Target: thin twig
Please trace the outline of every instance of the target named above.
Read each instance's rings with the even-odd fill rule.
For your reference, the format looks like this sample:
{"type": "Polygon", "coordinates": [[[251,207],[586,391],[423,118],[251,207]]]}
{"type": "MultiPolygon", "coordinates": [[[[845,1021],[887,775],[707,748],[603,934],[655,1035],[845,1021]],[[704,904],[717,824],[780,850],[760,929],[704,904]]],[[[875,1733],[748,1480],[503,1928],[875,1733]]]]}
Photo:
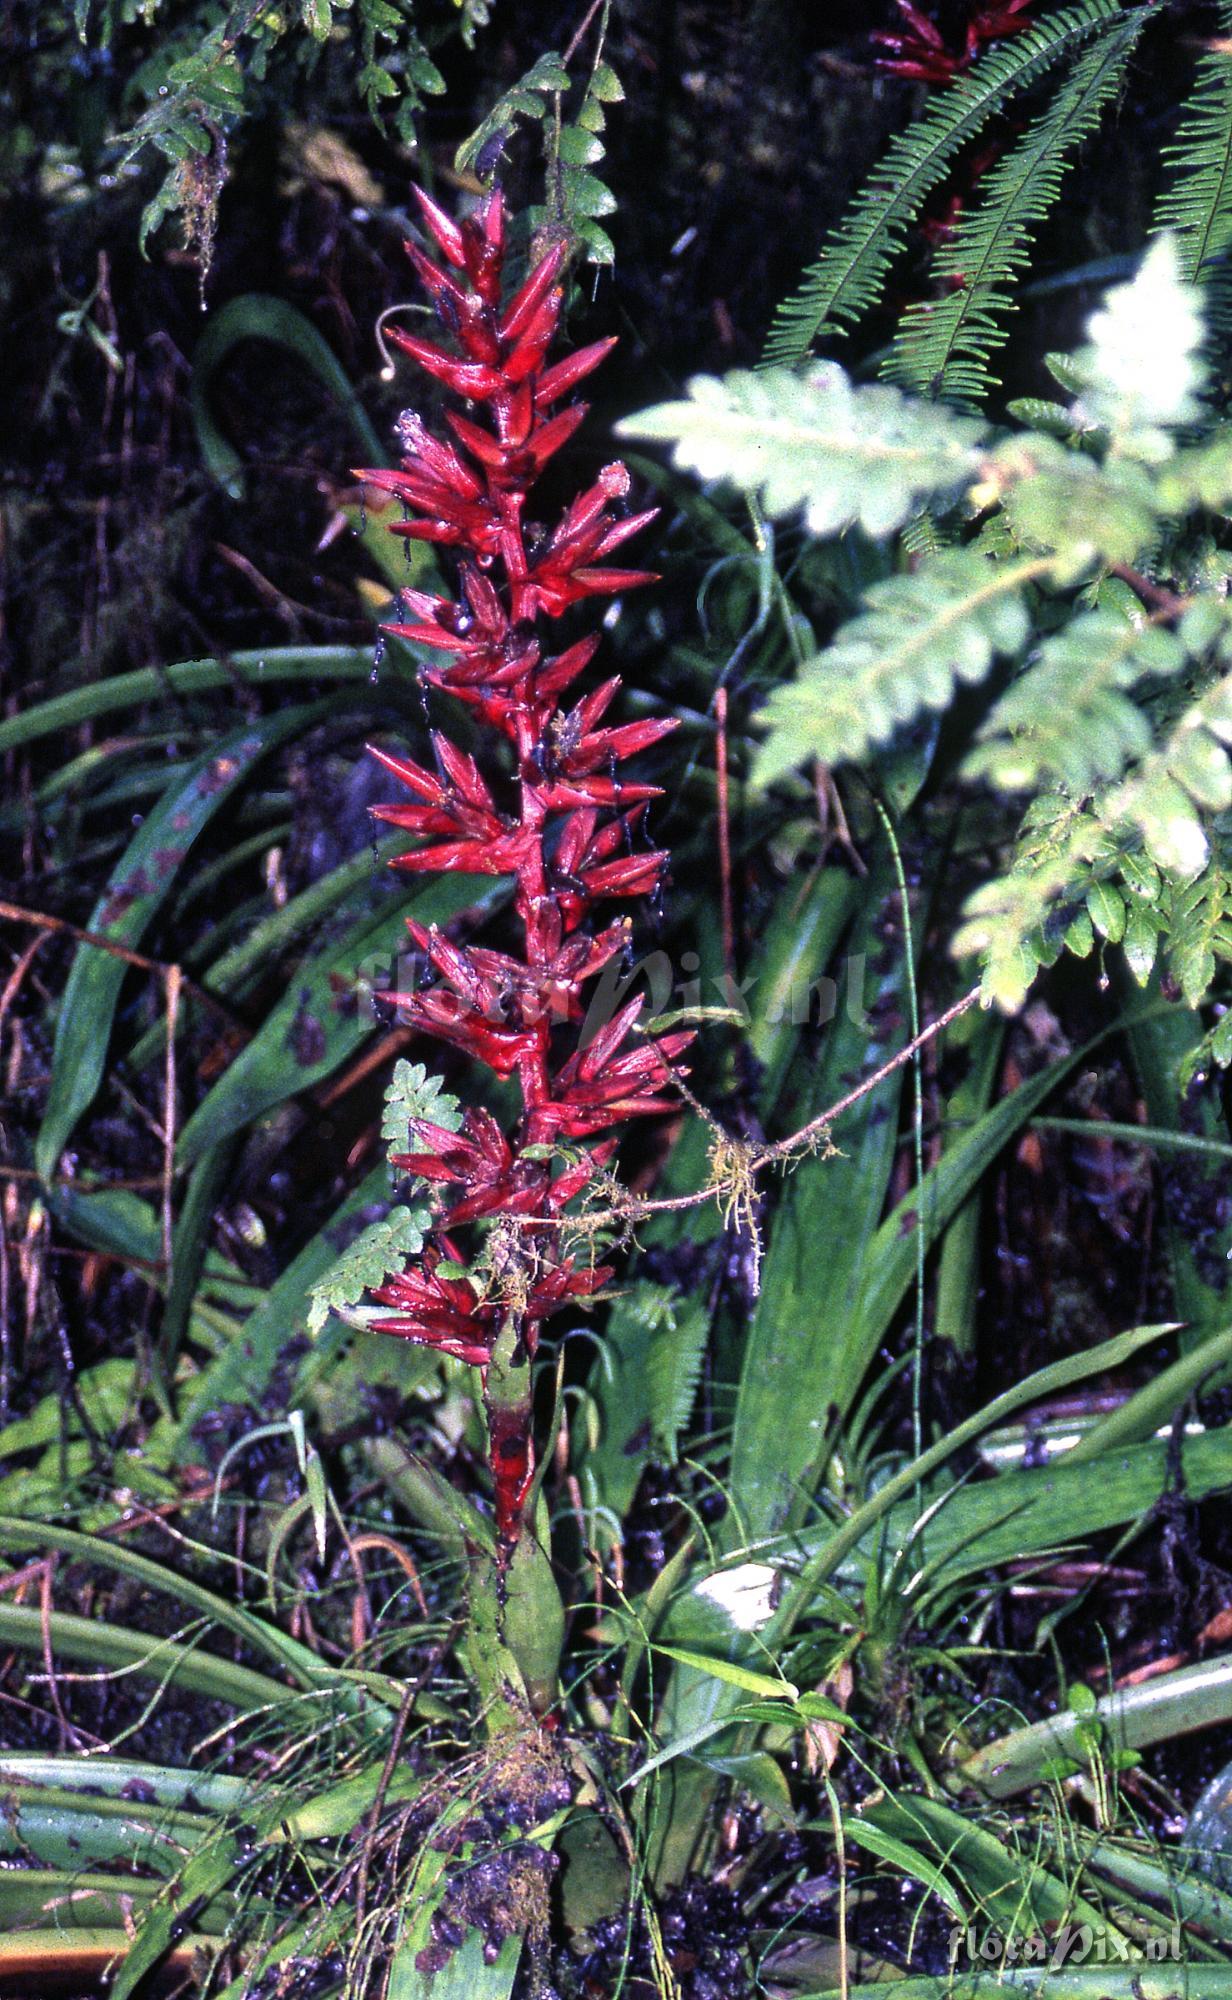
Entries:
{"type": "Polygon", "coordinates": [[[138,1176],[124,1179],[107,1179],[64,1175],[46,1176],[34,1169],[0,1163],[0,1180],[34,1183],[44,1186],[69,1188],[81,1193],[107,1192],[118,1190],[145,1192],[162,1189],[164,1183],[164,1174],[138,1176]]]}
{"type": "Polygon", "coordinates": [[[20,955],[0,995],[0,1031],[2,1031],[4,1021],[17,996],[26,973],[38,952],[47,941],[49,933],[44,931],[36,935],[20,955]]]}
{"type": "MultiPolygon", "coordinates": [[[[981,997],[978,985],[956,1002],[871,1075],[790,1136],[748,1154],[742,1161],[742,1175],[746,1177],[811,1149],[848,1110],[874,1091],[886,1078],[913,1060],[919,1050],[974,1006],[981,997]]],[[[517,1215],[504,1218],[518,1227],[600,1227],[609,1223],[625,1225],[654,1214],[686,1211],[738,1191],[740,1184],[734,1176],[721,1177],[689,1195],[645,1200],[633,1198],[621,1206],[579,1215],[517,1215]]]]}
{"type": "Polygon", "coordinates": [[[904,972],[909,1005],[909,1019],[913,1041],[913,1145],[917,1209],[915,1227],[916,1249],[916,1287],[912,1378],[912,1456],[917,1459],[922,1451],[922,1401],[925,1294],[925,1228],[922,1202],[918,1196],[924,1180],[923,1113],[923,1084],[920,1057],[920,1023],[909,891],[901,848],[891,816],[881,798],[874,792],[872,801],[890,846],[901,905],[904,939],[904,972]]]}
{"type": "Polygon", "coordinates": [[[837,1795],[827,1774],[825,1785],[834,1835],[838,1873],[838,1968],[840,2000],[848,2000],[850,1989],[847,1895],[847,1860],[841,1809],[837,1795]]]}
{"type": "Polygon", "coordinates": [[[40,1618],[43,1660],[49,1693],[59,1726],[61,1751],[80,1747],[80,1740],[64,1709],[60,1694],[54,1659],[51,1632],[53,1577],[57,1558],[53,1552],[39,1563],[40,1618]]]}
{"type": "Polygon", "coordinates": [[[374,1070],[383,1070],[401,1050],[412,1042],[420,1030],[411,1024],[393,1029],[359,1057],[338,1077],[317,1091],[314,1100],[319,1109],[325,1109],[343,1097],[374,1070]]]}
{"type": "Polygon", "coordinates": [[[357,1932],[363,1927],[369,1871],[377,1833],[407,1725],[413,1710],[417,1689],[415,1681],[406,1685],[394,1725],[388,1750],[370,1812],[360,1859],[355,1898],[355,1927],[357,1932]]]}
{"type": "Polygon", "coordinates": [[[1178,595],[1157,583],[1126,563],[1114,563],[1109,566],[1109,574],[1126,583],[1148,610],[1165,618],[1180,616],[1188,609],[1192,599],[1178,595]]]}
{"type": "Polygon", "coordinates": [[[566,68],[575,54],[596,15],[605,4],[605,0],[593,0],[579,26],[570,40],[563,55],[563,63],[566,68]]]}
{"type": "MultiPolygon", "coordinates": [[[[156,973],[165,978],[171,968],[167,963],[149,958],[130,949],[99,933],[80,927],[62,918],[0,901],[0,918],[14,922],[34,925],[46,931],[54,931],[120,959],[138,969],[156,973]]],[[[183,987],[202,1003],[234,1027],[236,1023],[231,1011],[222,1000],[180,972],[183,987]]]]}

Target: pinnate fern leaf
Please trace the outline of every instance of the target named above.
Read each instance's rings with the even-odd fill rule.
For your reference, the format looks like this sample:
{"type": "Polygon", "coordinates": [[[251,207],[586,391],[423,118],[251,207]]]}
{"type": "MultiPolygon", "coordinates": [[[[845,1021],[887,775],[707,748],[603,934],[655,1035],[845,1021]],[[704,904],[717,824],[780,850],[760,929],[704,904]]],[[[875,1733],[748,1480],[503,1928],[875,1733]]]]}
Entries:
{"type": "Polygon", "coordinates": [[[857,757],[924,710],[945,708],[958,682],[976,683],[987,674],[997,654],[1012,654],[1024,643],[1030,627],[1023,590],[1041,566],[1030,562],[993,564],[972,550],[947,550],[930,559],[913,573],[892,577],[868,590],[865,610],[839,631],[831,645],[804,666],[798,680],[773,692],[765,710],[771,731],[755,759],[753,782],[765,784],[810,757],[830,763],[857,757]]]}
{"type": "MultiPolygon", "coordinates": [[[[324,1326],[332,1310],[346,1310],[404,1266],[408,1258],[418,1255],[433,1221],[430,1207],[424,1203],[397,1207],[373,1222],[347,1247],[314,1287],[308,1325],[314,1333],[324,1326]]],[[[409,1121],[424,1118],[450,1131],[458,1131],[463,1118],[458,1100],[444,1090],[441,1078],[429,1075],[424,1066],[399,1058],[384,1094],[381,1134],[391,1155],[415,1150],[409,1121]]]]}
{"type": "Polygon", "coordinates": [[[457,1131],[461,1125],[462,1115],[458,1100],[444,1090],[442,1078],[428,1075],[425,1066],[398,1059],[386,1090],[381,1132],[390,1154],[405,1153],[414,1150],[409,1129],[410,1119],[427,1119],[449,1131],[457,1131]]]}
{"type": "Polygon", "coordinates": [[[925,498],[950,497],[977,472],[983,428],[977,421],[906,399],[889,385],[854,386],[837,364],[818,364],[803,375],[784,369],[763,372],[735,371],[722,378],[696,377],[689,383],[689,399],[652,407],[619,425],[621,435],[672,442],[676,464],[707,479],[725,479],[744,490],[761,492],[767,512],[777,515],[804,508],[808,526],[815,535],[831,534],[857,523],[872,535],[886,535],[903,524],[925,498]]]}
{"type": "Polygon", "coordinates": [[[1212,865],[1196,881],[1182,886],[1172,898],[1168,960],[1190,1007],[1198,1006],[1211,986],[1219,961],[1232,961],[1232,884],[1221,868],[1212,865]]]}
{"type": "Polygon", "coordinates": [[[780,305],[763,354],[763,365],[791,364],[803,359],[821,333],[838,333],[874,306],[882,294],[889,269],[929,194],[943,181],[957,153],[1015,96],[1120,12],[1117,0],[1078,0],[985,55],[968,74],[933,94],[925,115],[892,143],[813,267],[805,275],[796,292],[780,305]]]}
{"type": "Polygon", "coordinates": [[[1129,460],[1110,460],[1101,465],[1094,458],[1063,447],[1051,438],[1030,434],[1010,438],[989,456],[988,494],[1002,500],[1005,524],[1018,547],[1052,556],[1057,581],[1076,582],[1096,564],[1132,563],[1156,538],[1159,508],[1157,490],[1143,467],[1129,460]]]}
{"type": "Polygon", "coordinates": [[[364,1229],[351,1245],[342,1253],[313,1288],[307,1323],[309,1331],[316,1334],[324,1327],[332,1311],[344,1311],[356,1305],[366,1292],[383,1284],[389,1276],[401,1271],[409,1258],[419,1255],[432,1219],[427,1207],[411,1208],[399,1206],[364,1229]]]}
{"type": "Polygon", "coordinates": [[[667,1462],[675,1464],[680,1440],[692,1414],[709,1335],[709,1316],[703,1299],[683,1296],[661,1285],[643,1284],[635,1288],[629,1304],[651,1333],[646,1360],[647,1404],[655,1452],[667,1462]]]}
{"type": "MultiPolygon", "coordinates": [[[[1232,67],[1225,46],[1211,51],[1199,61],[1194,92],[1179,125],[1175,141],[1163,148],[1163,158],[1174,168],[1174,178],[1161,196],[1156,211],[1156,225],[1176,232],[1182,276],[1193,281],[1211,275],[1211,269],[1232,245],[1232,67]]],[[[1222,4],[1218,11],[1221,40],[1232,38],[1232,5],[1222,4]]]]}
{"type": "Polygon", "coordinates": [[[982,182],[979,203],[966,212],[933,263],[933,277],[950,288],[944,297],[910,306],[900,324],[884,374],[901,386],[962,402],[977,403],[996,386],[987,358],[1008,337],[1002,320],[1011,306],[1015,275],[1029,259],[1032,235],[1055,205],[1074,152],[1095,128],[1105,106],[1119,87],[1150,10],[1140,7],[1106,25],[1095,44],[1083,54],[1046,109],[982,182]]]}
{"type": "Polygon", "coordinates": [[[1126,885],[1124,943],[1133,946],[1138,977],[1151,966],[1158,932],[1169,931],[1168,956],[1189,995],[1205,991],[1229,940],[1229,927],[1212,878],[1220,867],[1211,861],[1211,819],[1232,807],[1232,673],[1220,677],[1184,710],[1162,742],[1117,783],[1081,800],[1057,790],[1042,794],[1028,809],[1011,870],[970,897],[952,947],[958,957],[976,953],[982,960],[985,997],[1011,1009],[1021,1003],[1039,966],[1054,962],[1081,907],[1090,909],[1093,886],[1119,880],[1126,885]]]}
{"type": "Polygon", "coordinates": [[[1208,862],[1210,847],[1202,815],[1226,812],[1232,805],[1232,676],[1222,676],[1188,707],[1162,742],[1125,780],[1101,801],[1101,815],[1108,826],[1132,827],[1139,832],[1147,852],[1162,870],[1183,882],[1193,879],[1208,862]]]}
{"type": "Polygon", "coordinates": [[[1186,652],[1175,634],[1108,609],[1080,613],[1041,646],[1037,660],[995,705],[979,733],[982,739],[966,762],[968,775],[985,776],[1002,789],[1014,791],[1059,781],[1075,795],[1119,776],[1128,764],[1148,753],[1153,738],[1149,717],[1129,697],[1128,691],[1146,676],[1172,676],[1185,664],[1186,652]]]}

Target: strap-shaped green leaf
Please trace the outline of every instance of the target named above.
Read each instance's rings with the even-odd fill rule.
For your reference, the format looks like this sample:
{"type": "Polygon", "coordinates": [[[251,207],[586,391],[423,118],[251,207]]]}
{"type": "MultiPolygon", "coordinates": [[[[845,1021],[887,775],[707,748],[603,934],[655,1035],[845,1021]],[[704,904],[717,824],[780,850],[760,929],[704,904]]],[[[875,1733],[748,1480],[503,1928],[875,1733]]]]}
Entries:
{"type": "MultiPolygon", "coordinates": [[[[318,721],[334,705],[319,702],[265,717],[233,732],[187,767],[181,780],[164,793],[125,850],[85,928],[128,950],[137,947],[171,888],[192,845],[223,804],[267,752],[318,721]]],[[[116,1006],[128,967],[123,958],[84,942],[76,952],[60,1004],[47,1105],[34,1152],[36,1168],[46,1181],[54,1178],[63,1148],[101,1085],[116,1006]]]]}

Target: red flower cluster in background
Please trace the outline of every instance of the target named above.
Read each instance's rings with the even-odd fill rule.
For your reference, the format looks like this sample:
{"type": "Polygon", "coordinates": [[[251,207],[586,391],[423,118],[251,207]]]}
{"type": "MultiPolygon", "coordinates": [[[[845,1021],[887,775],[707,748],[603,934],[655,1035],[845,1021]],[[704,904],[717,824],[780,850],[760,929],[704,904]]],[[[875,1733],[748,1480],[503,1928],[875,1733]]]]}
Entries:
{"type": "Polygon", "coordinates": [[[905,25],[892,31],[874,31],[870,39],[888,53],[877,58],[878,66],[895,75],[932,84],[946,83],[969,68],[986,45],[1018,32],[1029,25],[1025,17],[1033,0],[991,0],[973,13],[967,23],[962,48],[952,49],[934,21],[910,0],[894,0],[905,25]]]}
{"type": "MultiPolygon", "coordinates": [[[[376,808],[376,816],[422,839],[394,867],[513,876],[522,954],[457,944],[433,927],[408,925],[438,983],[412,994],[385,994],[416,1026],[518,1082],[524,1110],[512,1139],[485,1110],[469,1109],[458,1133],[422,1119],[411,1124],[416,1149],[393,1162],[448,1189],[433,1241],[416,1263],[373,1295],[393,1312],[382,1328],[483,1368],[511,1312],[525,1353],[533,1356],[543,1321],[571,1300],[592,1295],[612,1273],[561,1253],[552,1223],[613,1155],[615,1139],[578,1146],[633,1116],[670,1108],[671,1064],[693,1037],[681,1031],[651,1041],[635,1033],[643,1002],[635,999],[581,1045],[582,987],[627,945],[629,918],[589,927],[597,903],[647,894],[659,885],[667,855],[633,846],[654,787],[618,776],[618,765],[670,732],[671,719],[602,726],[620,682],[614,678],[565,705],[598,645],[597,635],[545,655],[538,628],[576,604],[656,580],[649,573],[613,566],[610,557],[653,516],[617,512],[631,484],[623,464],[609,464],[551,528],[526,518],[527,497],[545,465],[576,432],[588,406],[567,399],[615,343],[603,340],[547,366],[562,306],[563,243],[542,254],[514,295],[502,304],[506,214],[497,190],[459,225],[420,192],[418,202],[444,267],[407,245],[450,345],[395,331],[390,336],[435,379],[475,408],[446,417],[454,442],[437,440],[413,411],[401,418],[402,468],[357,475],[401,501],[407,517],[390,531],[459,552],[458,597],[402,592],[403,622],[387,629],[436,655],[423,678],[471,706],[480,722],[507,744],[513,777],[494,789],[473,758],[433,731],[431,767],[374,749],[414,802],[376,808]],[[451,1231],[482,1217],[548,1217],[520,1232],[508,1293],[486,1296],[466,1273],[451,1231]]],[[[533,1463],[528,1420],[513,1437],[504,1413],[491,1438],[498,1533],[516,1539],[533,1463]]]]}

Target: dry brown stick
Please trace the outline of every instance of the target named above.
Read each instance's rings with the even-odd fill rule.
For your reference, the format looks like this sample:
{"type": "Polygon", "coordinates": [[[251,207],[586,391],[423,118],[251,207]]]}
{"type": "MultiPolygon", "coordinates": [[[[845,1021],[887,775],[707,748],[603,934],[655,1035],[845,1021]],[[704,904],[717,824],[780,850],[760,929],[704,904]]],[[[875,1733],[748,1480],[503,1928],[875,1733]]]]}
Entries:
{"type": "MultiPolygon", "coordinates": [[[[116,944],[115,938],[105,938],[96,930],[82,930],[81,924],[71,924],[65,916],[48,916],[47,910],[26,910],[14,902],[0,902],[0,914],[11,924],[38,924],[39,930],[55,930],[67,938],[76,938],[77,944],[91,944],[97,952],[108,952],[109,958],[121,958],[127,966],[136,966],[139,972],[158,972],[163,979],[173,969],[160,958],[144,958],[141,952],[131,952],[125,944],[116,944]]],[[[184,989],[228,1024],[228,1028],[236,1027],[236,1018],[224,1000],[189,978],[180,966],[176,966],[184,989]]]]}
{"type": "MultiPolygon", "coordinates": [[[[156,973],[165,978],[171,967],[165,962],[152,959],[136,952],[96,932],[80,927],[62,918],[0,901],[0,917],[9,921],[34,925],[44,930],[60,933],[124,961],[138,969],[156,973]]],[[[183,988],[233,1027],[237,1025],[231,1011],[223,1001],[176,968],[180,973],[183,988]]]]}
{"type": "Polygon", "coordinates": [[[40,931],[20,954],[0,996],[0,1030],[2,1030],[4,1021],[17,996],[26,973],[38,952],[47,941],[50,933],[46,931],[40,931]]]}
{"type": "Polygon", "coordinates": [[[1127,584],[1147,609],[1163,619],[1179,616],[1187,609],[1193,600],[1170,591],[1127,563],[1114,563],[1109,566],[1108,573],[1127,584]]]}
{"type": "Polygon", "coordinates": [[[821,841],[819,861],[824,863],[831,844],[837,844],[847,855],[856,873],[862,880],[867,878],[868,868],[854,841],[839,791],[830,767],[816,758],[813,764],[813,783],[821,841]],[[834,821],[832,829],[830,823],[831,813],[834,821]]]}
{"type": "MultiPolygon", "coordinates": [[[[915,1053],[977,1003],[981,989],[977,986],[946,1010],[871,1075],[792,1135],[748,1154],[741,1166],[745,1177],[809,1149],[847,1111],[877,1088],[885,1079],[911,1061],[915,1053]]],[[[633,1199],[619,1207],[566,1216],[526,1215],[505,1218],[520,1227],[599,1227],[609,1223],[627,1223],[655,1214],[686,1211],[726,1194],[738,1192],[740,1183],[735,1176],[725,1176],[688,1195],[647,1200],[633,1199]]]]}
{"type": "Polygon", "coordinates": [[[44,1176],[36,1170],[0,1163],[0,1179],[21,1182],[37,1183],[44,1186],[71,1188],[80,1193],[88,1193],[119,1190],[146,1192],[161,1189],[164,1179],[162,1173],[114,1180],[86,1178],[70,1175],[44,1176]]]}
{"type": "Polygon", "coordinates": [[[355,1927],[357,1932],[362,1928],[365,1912],[369,1871],[377,1834],[387,1795],[398,1760],[405,1731],[414,1706],[417,1689],[415,1682],[407,1683],[394,1725],[389,1747],[365,1830],[360,1860],[355,1899],[355,1927]]]}
{"type": "Polygon", "coordinates": [[[807,1144],[831,1125],[847,1110],[877,1087],[883,1080],[910,1061],[918,1051],[974,1006],[979,1001],[981,988],[977,985],[927,1026],[875,1072],[794,1134],[763,1149],[752,1160],[753,1170],[789,1155],[807,1144]]]}
{"type": "Polygon", "coordinates": [[[40,1617],[43,1660],[48,1690],[59,1728],[61,1752],[80,1747],[80,1741],[64,1709],[58,1685],[51,1638],[52,1586],[57,1557],[54,1552],[43,1559],[39,1565],[40,1617]]]}
{"type": "Polygon", "coordinates": [[[375,1069],[382,1068],[414,1039],[419,1030],[413,1026],[405,1025],[393,1029],[359,1057],[338,1077],[314,1093],[314,1101],[319,1109],[325,1109],[345,1095],[375,1069]]]}
{"type": "Polygon", "coordinates": [[[570,40],[564,53],[563,62],[566,67],[578,49],[591,23],[603,4],[603,0],[591,0],[591,4],[588,8],[579,26],[570,40]]]}
{"type": "Polygon", "coordinates": [[[369,1549],[380,1549],[389,1554],[403,1570],[409,1581],[419,1609],[426,1618],[428,1614],[428,1606],[416,1566],[408,1551],[386,1534],[375,1531],[368,1531],[353,1538],[350,1547],[356,1555],[361,1555],[369,1549]]]}

